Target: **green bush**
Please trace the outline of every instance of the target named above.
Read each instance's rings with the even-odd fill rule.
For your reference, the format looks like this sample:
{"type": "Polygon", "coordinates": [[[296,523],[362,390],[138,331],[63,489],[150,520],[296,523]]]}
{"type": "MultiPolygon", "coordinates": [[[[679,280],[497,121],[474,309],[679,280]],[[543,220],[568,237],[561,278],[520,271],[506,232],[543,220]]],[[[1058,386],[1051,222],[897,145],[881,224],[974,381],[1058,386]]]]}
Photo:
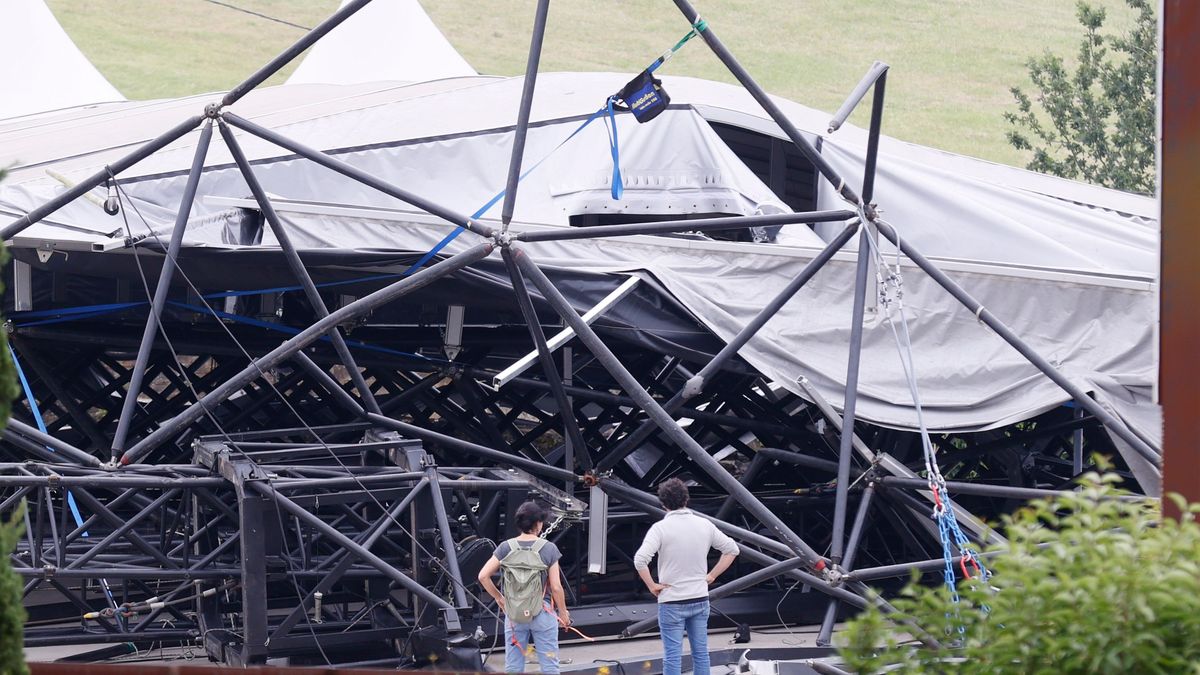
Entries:
{"type": "Polygon", "coordinates": [[[23,581],[12,569],[9,553],[15,550],[17,543],[24,531],[23,522],[25,506],[23,501],[21,506],[15,510],[6,522],[0,523],[0,673],[7,675],[26,675],[28,671],[25,663],[23,649],[23,628],[27,615],[22,603],[23,581]]]}
{"type": "Polygon", "coordinates": [[[1010,544],[987,561],[993,574],[989,584],[959,580],[961,600],[955,607],[944,584],[933,587],[911,583],[893,603],[900,616],[888,617],[873,609],[852,620],[842,637],[841,656],[854,672],[1048,673],[1200,673],[1200,526],[1194,518],[1200,507],[1179,500],[1182,520],[1162,519],[1157,502],[1118,500],[1118,476],[1090,474],[1083,479],[1081,491],[1047,501],[1037,501],[1004,520],[1010,544]],[[941,641],[939,649],[921,648],[895,631],[895,619],[907,619],[941,641]]]}

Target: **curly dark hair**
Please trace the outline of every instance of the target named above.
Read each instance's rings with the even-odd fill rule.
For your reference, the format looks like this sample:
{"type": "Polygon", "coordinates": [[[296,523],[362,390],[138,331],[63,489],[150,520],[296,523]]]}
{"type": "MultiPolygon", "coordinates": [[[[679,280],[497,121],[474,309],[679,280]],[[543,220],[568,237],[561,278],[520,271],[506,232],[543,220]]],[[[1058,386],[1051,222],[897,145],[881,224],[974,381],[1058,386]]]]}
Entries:
{"type": "Polygon", "coordinates": [[[675,510],[683,508],[687,506],[690,496],[687,486],[678,478],[672,478],[665,481],[658,486],[657,493],[660,502],[665,509],[670,510],[675,510]]]}
{"type": "Polygon", "coordinates": [[[546,509],[536,501],[531,500],[523,503],[519,506],[515,514],[515,523],[520,531],[525,534],[531,534],[538,523],[544,523],[547,517],[546,509]]]}

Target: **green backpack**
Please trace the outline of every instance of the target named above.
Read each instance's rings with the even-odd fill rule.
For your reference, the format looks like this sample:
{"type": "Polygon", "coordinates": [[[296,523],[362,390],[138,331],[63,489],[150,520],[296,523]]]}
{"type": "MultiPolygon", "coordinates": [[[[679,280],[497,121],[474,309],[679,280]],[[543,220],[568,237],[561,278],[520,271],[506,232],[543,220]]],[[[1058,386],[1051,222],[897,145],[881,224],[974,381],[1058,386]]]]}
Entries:
{"type": "Polygon", "coordinates": [[[547,543],[545,539],[537,539],[530,548],[523,548],[516,538],[509,540],[510,550],[501,563],[503,592],[506,616],[515,623],[530,623],[543,609],[545,593],[542,578],[548,568],[540,556],[540,551],[547,543]]]}

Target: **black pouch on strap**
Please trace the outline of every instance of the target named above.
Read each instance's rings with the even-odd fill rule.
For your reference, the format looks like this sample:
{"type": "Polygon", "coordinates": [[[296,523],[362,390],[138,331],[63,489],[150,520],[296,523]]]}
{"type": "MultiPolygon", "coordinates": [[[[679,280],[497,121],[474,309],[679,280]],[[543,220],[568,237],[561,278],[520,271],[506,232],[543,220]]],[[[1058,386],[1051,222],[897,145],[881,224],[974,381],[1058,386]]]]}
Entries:
{"type": "Polygon", "coordinates": [[[617,98],[624,102],[639,123],[645,123],[653,119],[666,109],[670,102],[670,97],[661,85],[661,81],[657,79],[648,71],[643,71],[623,87],[621,91],[617,94],[617,98]]]}

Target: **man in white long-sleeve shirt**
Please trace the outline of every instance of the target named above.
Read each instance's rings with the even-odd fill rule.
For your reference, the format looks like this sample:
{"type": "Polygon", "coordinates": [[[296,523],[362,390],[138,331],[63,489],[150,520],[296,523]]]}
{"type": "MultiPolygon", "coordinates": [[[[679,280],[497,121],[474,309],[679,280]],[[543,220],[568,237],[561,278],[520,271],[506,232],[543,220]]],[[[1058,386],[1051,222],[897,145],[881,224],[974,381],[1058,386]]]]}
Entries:
{"type": "Polygon", "coordinates": [[[709,613],[708,588],[732,563],[740,551],[731,538],[718,530],[712,522],[697,515],[687,508],[689,494],[686,485],[680,479],[672,478],[659,485],[658,492],[660,503],[668,512],[664,518],[652,526],[634,557],[635,569],[650,591],[658,599],[660,631],[664,649],[663,675],[680,675],[682,659],[682,640],[685,629],[689,639],[695,675],[709,675],[710,665],[707,643],[707,632],[709,613]],[[717,549],[722,555],[710,572],[707,565],[709,549],[717,549]],[[658,555],[658,582],[654,580],[649,571],[649,562],[658,555]]]}

